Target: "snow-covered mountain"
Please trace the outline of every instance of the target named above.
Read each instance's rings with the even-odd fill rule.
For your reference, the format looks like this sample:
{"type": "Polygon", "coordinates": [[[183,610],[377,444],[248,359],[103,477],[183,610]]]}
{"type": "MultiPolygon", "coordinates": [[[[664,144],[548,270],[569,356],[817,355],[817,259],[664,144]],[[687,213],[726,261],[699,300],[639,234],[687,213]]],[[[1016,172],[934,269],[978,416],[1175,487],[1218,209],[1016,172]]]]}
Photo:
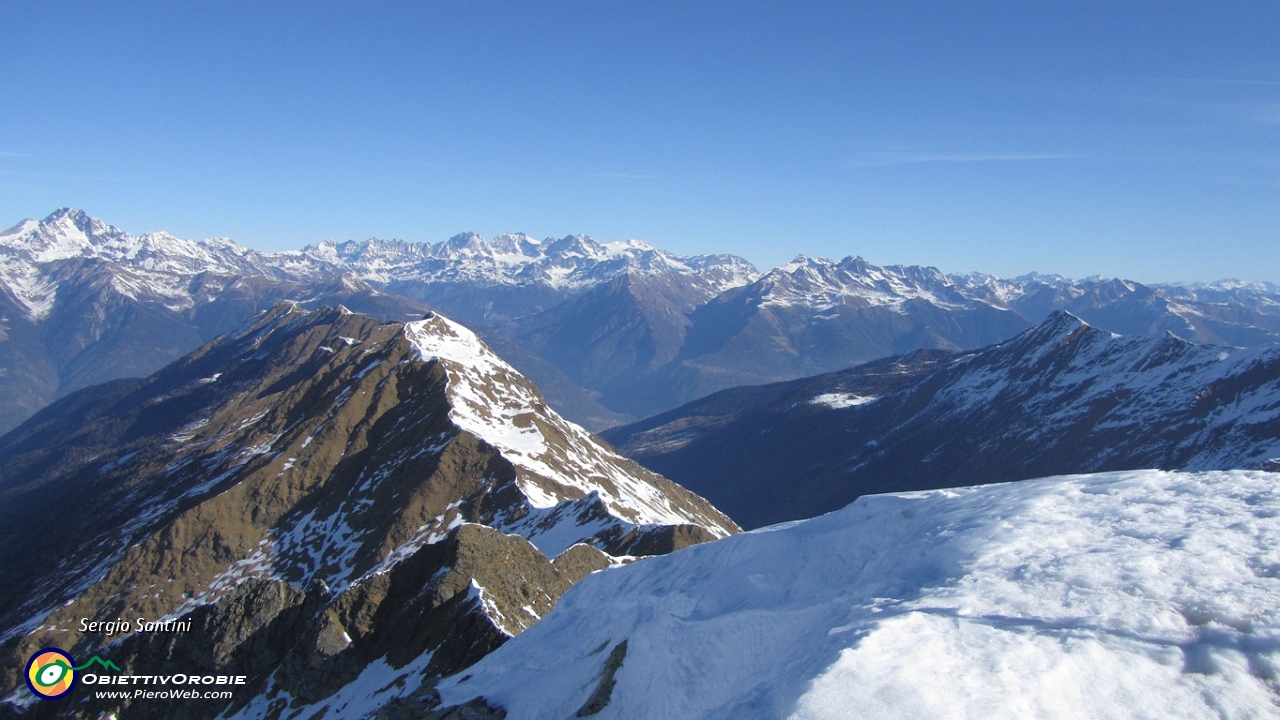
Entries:
{"type": "Polygon", "coordinates": [[[526,236],[505,235],[490,241],[468,233],[434,245],[377,240],[318,244],[294,252],[264,253],[221,239],[188,241],[163,233],[132,235],[77,210],[62,208],[41,221],[27,220],[0,234],[0,370],[0,432],[6,431],[52,400],[81,387],[115,378],[145,375],[279,302],[292,301],[311,307],[340,304],[389,321],[418,317],[431,306],[487,332],[522,369],[553,390],[556,404],[600,425],[618,416],[598,405],[560,371],[511,339],[510,320],[561,304],[593,286],[623,275],[639,278],[659,277],[695,305],[756,275],[754,268],[743,259],[726,255],[679,257],[638,241],[601,244],[583,235],[537,241],[526,236]]]}
{"type": "MultiPolygon", "coordinates": [[[[932,267],[878,267],[854,256],[839,262],[802,256],[746,285],[723,293],[690,313],[686,341],[672,361],[654,373],[642,387],[651,394],[668,387],[668,401],[686,402],[732,386],[786,380],[830,371],[914,349],[929,348],[958,350],[980,347],[1006,339],[1030,325],[1025,318],[1007,308],[961,294],[960,287],[932,267]]],[[[653,403],[635,414],[652,414],[665,408],[653,403]]]]}
{"type": "Polygon", "coordinates": [[[599,718],[1065,718],[1255,718],[1280,716],[1276,681],[1280,671],[1280,495],[1273,473],[1241,471],[1191,473],[1136,471],[897,495],[869,496],[823,517],[753,532],[650,561],[593,574],[568,592],[544,621],[438,688],[440,708],[499,709],[511,720],[599,718]]]}
{"type": "Polygon", "coordinates": [[[1199,343],[1245,346],[1280,342],[1280,296],[1269,283],[1148,286],[1128,281],[1093,279],[1074,281],[1055,276],[1031,275],[1009,281],[985,275],[947,276],[933,268],[914,266],[875,266],[856,256],[838,261],[801,256],[749,283],[726,291],[689,311],[680,330],[681,343],[664,365],[644,368],[624,390],[607,384],[586,386],[603,392],[613,408],[635,415],[650,415],[728,387],[788,380],[846,368],[857,364],[918,349],[971,350],[1004,340],[1064,309],[1103,329],[1124,334],[1158,337],[1170,334],[1199,343]]]}
{"type": "Polygon", "coordinates": [[[263,255],[226,239],[215,239],[196,242],[179,239],[161,231],[133,236],[75,209],[63,208],[39,222],[29,219],[0,234],[0,276],[32,319],[44,319],[52,312],[57,301],[60,281],[67,279],[58,270],[67,261],[112,263],[117,272],[109,279],[115,290],[126,297],[136,298],[140,294],[160,298],[169,309],[180,312],[191,308],[196,302],[188,286],[192,278],[203,273],[226,275],[253,274],[263,266],[263,255]]]}
{"type": "Polygon", "coordinates": [[[186,241],[158,232],[135,237],[75,210],[62,209],[40,222],[26,221],[0,235],[0,432],[6,432],[54,399],[80,388],[114,379],[146,375],[277,303],[290,300],[311,306],[339,304],[390,320],[422,316],[426,305],[377,290],[355,276],[333,274],[305,279],[272,264],[269,256],[224,240],[186,241]]]}
{"type": "Polygon", "coordinates": [[[523,234],[506,234],[487,240],[474,233],[463,233],[441,243],[413,243],[372,239],[361,242],[325,242],[304,248],[301,255],[322,263],[339,266],[369,281],[390,287],[403,283],[428,284],[463,281],[478,285],[540,285],[563,290],[581,290],[627,272],[642,274],[664,274],[673,272],[700,278],[712,294],[749,282],[758,274],[750,263],[733,255],[679,257],[637,239],[603,244],[583,234],[542,240],[523,234]]]}
{"type": "Polygon", "coordinates": [[[512,363],[541,386],[559,409],[595,430],[661,412],[724,388],[799,378],[917,349],[970,350],[1006,339],[1061,309],[1071,312],[1100,328],[1125,334],[1174,335],[1197,342],[1241,346],[1280,341],[1280,292],[1270,283],[1146,286],[1128,281],[1032,275],[1010,280],[984,275],[948,276],[931,267],[874,265],[858,257],[835,260],[803,257],[761,275],[749,262],[731,255],[680,257],[636,240],[603,244],[581,234],[542,240],[518,234],[486,239],[469,232],[436,244],[380,240],[317,243],[298,251],[262,254],[226,240],[185,241],[159,232],[135,237],[75,210],[63,209],[39,222],[27,220],[0,235],[0,370],[0,432],[13,426],[57,396],[99,381],[146,374],[281,300],[312,306],[340,304],[387,320],[401,320],[433,307],[479,332],[512,363]]]}
{"type": "MultiPolygon", "coordinates": [[[[122,380],[72,393],[0,440],[0,648],[9,702],[32,699],[19,676],[27,656],[40,647],[57,646],[87,657],[97,652],[138,674],[176,666],[250,676],[252,687],[237,703],[259,694],[273,702],[318,702],[369,667],[401,668],[423,656],[416,678],[460,669],[535,622],[567,587],[591,570],[731,534],[738,528],[704,500],[626,460],[548,408],[536,389],[463,327],[438,314],[410,323],[383,323],[339,308],[311,311],[285,304],[142,380],[122,380]],[[182,636],[137,632],[123,639],[82,627],[80,618],[116,618],[190,618],[194,626],[182,636]]],[[[128,716],[210,717],[221,704],[144,704],[128,716]]],[[[57,711],[90,717],[116,706],[85,696],[57,711]]]]}
{"type": "Polygon", "coordinates": [[[951,276],[966,295],[1008,308],[1036,323],[1053,311],[1068,311],[1103,329],[1127,335],[1161,336],[1167,333],[1202,344],[1246,346],[1280,341],[1280,288],[1269,282],[1246,283],[1234,282],[1147,285],[1118,279],[1091,278],[1073,281],[1057,276],[1030,275],[1011,280],[1003,280],[985,275],[951,276]]]}
{"type": "Polygon", "coordinates": [[[603,435],[629,455],[708,498],[745,527],[816,515],[841,507],[861,494],[1030,478],[1062,473],[1144,468],[1217,469],[1269,467],[1280,459],[1280,345],[1241,349],[1196,344],[1174,337],[1121,336],[1095,328],[1063,311],[1005,343],[966,354],[918,352],[827,375],[768,387],[733,390],[603,435]]]}

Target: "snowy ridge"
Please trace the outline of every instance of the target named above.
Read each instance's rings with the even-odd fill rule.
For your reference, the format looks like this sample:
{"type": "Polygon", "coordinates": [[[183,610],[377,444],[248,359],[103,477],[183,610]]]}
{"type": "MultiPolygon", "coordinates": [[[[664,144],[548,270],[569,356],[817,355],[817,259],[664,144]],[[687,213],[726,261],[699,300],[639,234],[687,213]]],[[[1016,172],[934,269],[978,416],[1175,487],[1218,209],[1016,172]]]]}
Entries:
{"type": "MultiPolygon", "coordinates": [[[[519,485],[533,510],[547,510],[594,493],[613,515],[637,525],[704,524],[717,536],[726,536],[731,531],[712,518],[696,518],[673,504],[670,497],[639,474],[623,470],[632,463],[606,449],[586,431],[566,421],[548,408],[534,389],[469,330],[437,314],[427,319],[406,324],[404,334],[425,361],[440,361],[449,375],[450,417],[457,426],[496,447],[517,467],[519,485]]],[[[573,513],[566,513],[566,520],[572,521],[573,513]]]]}
{"type": "Polygon", "coordinates": [[[1009,340],[964,354],[930,351],[904,354],[843,371],[761,388],[726,392],[651,420],[605,432],[607,441],[706,498],[748,528],[828,513],[864,494],[1019,480],[1061,474],[1151,468],[1193,470],[1268,469],[1280,465],[1280,344],[1240,348],[1196,344],[1173,337],[1121,336],[1089,325],[1069,313],[1060,312],[1009,340]]]}
{"type": "Polygon", "coordinates": [[[896,309],[909,300],[925,301],[944,308],[955,309],[970,304],[971,300],[960,293],[957,285],[935,268],[894,266],[882,267],[875,266],[858,257],[848,257],[838,263],[824,258],[811,258],[801,255],[791,262],[768,273],[759,281],[763,297],[762,306],[806,306],[818,311],[833,308],[855,298],[871,306],[885,306],[896,309]]]}
{"type": "Polygon", "coordinates": [[[561,291],[578,291],[624,273],[676,273],[700,277],[712,295],[750,282],[760,275],[749,262],[731,255],[676,256],[637,239],[603,244],[583,235],[540,241],[523,234],[505,234],[490,241],[469,232],[436,244],[373,239],[360,242],[327,241],[296,251],[272,253],[257,252],[226,239],[184,240],[161,231],[134,236],[75,209],[62,208],[41,221],[27,220],[0,234],[0,279],[12,290],[34,320],[46,318],[55,303],[59,266],[67,262],[93,260],[111,264],[115,289],[131,298],[158,296],[171,310],[182,312],[203,300],[191,286],[195,276],[254,276],[303,282],[322,282],[349,272],[364,281],[385,285],[398,282],[465,282],[483,286],[539,285],[561,291]]]}
{"type": "Polygon", "coordinates": [[[746,284],[759,275],[747,261],[729,255],[676,256],[637,239],[603,244],[585,235],[539,240],[522,233],[501,235],[489,241],[474,233],[465,233],[439,243],[413,243],[372,239],[362,242],[325,242],[305,248],[300,255],[353,273],[369,281],[385,284],[400,282],[467,281],[483,285],[542,285],[561,290],[578,290],[627,272],[697,274],[710,282],[716,292],[746,284]]]}
{"type": "Polygon", "coordinates": [[[344,274],[412,295],[425,285],[464,284],[478,289],[523,288],[572,295],[625,274],[685,276],[708,299],[743,286],[764,307],[807,309],[816,320],[833,319],[826,312],[841,306],[883,307],[905,315],[918,303],[949,311],[995,308],[1037,323],[1049,309],[1095,310],[1119,304],[1132,306],[1129,318],[1115,320],[1135,326],[1110,328],[1127,334],[1164,313],[1181,320],[1166,328],[1201,342],[1248,344],[1280,334],[1280,292],[1274,284],[1225,281],[1216,283],[1143,286],[1128,281],[1091,278],[1081,281],[1035,273],[1009,280],[981,274],[945,275],[935,268],[916,266],[875,266],[856,256],[837,261],[802,256],[763,275],[744,259],[730,255],[677,256],[639,240],[600,243],[583,234],[540,240],[524,234],[504,234],[489,240],[468,232],[439,243],[413,243],[394,240],[326,241],[295,251],[263,254],[222,238],[192,242],[159,231],[135,237],[77,210],[63,208],[40,222],[26,220],[0,235],[0,281],[12,291],[35,321],[49,316],[66,263],[92,261],[108,264],[118,291],[135,299],[154,297],[176,313],[210,301],[228,278],[255,277],[303,283],[330,282],[344,274]]]}
{"type": "Polygon", "coordinates": [[[863,717],[1126,718],[1130,717],[1280,717],[1280,552],[1280,494],[1272,474],[1247,471],[1192,473],[1134,471],[908,494],[864,497],[842,510],[811,520],[776,526],[591,576],[569,591],[540,623],[439,688],[447,707],[481,695],[514,720],[574,717],[598,683],[607,652],[625,640],[628,647],[608,704],[595,717],[753,717],[844,718],[854,706],[863,717]]]}
{"type": "MultiPolygon", "coordinates": [[[[737,531],[736,526],[702,499],[609,452],[589,435],[547,410],[535,388],[463,328],[437,315],[413,324],[384,322],[339,308],[309,310],[286,303],[149,377],[49,419],[50,433],[78,434],[107,405],[121,418],[72,452],[73,466],[32,480],[21,453],[9,466],[5,484],[62,489],[70,478],[91,478],[93,493],[72,493],[23,514],[20,499],[3,507],[7,538],[27,536],[55,516],[80,536],[33,544],[39,563],[23,545],[5,542],[15,579],[31,563],[41,569],[17,583],[3,629],[21,653],[54,645],[111,649],[121,664],[160,662],[147,632],[118,639],[81,627],[79,619],[128,610],[151,619],[174,619],[194,610],[214,622],[196,622],[197,646],[220,648],[229,626],[234,647],[254,645],[253,659],[211,649],[216,664],[266,681],[273,701],[317,702],[335,712],[370,693],[369,687],[335,693],[371,663],[379,682],[399,682],[400,670],[425,653],[429,674],[450,674],[539,620],[567,587],[591,570],[644,555],[660,554],[737,531]],[[148,415],[161,417],[140,437],[124,437],[148,415]],[[264,650],[255,629],[277,622],[264,650]],[[124,393],[132,400],[127,409],[115,404],[124,393]],[[564,549],[583,544],[556,565],[564,549]]],[[[395,695],[384,683],[374,695],[385,700],[395,695]]]]}
{"type": "Polygon", "coordinates": [[[325,717],[342,718],[363,718],[371,715],[388,703],[412,694],[420,687],[425,677],[425,671],[432,659],[432,652],[423,654],[404,667],[394,668],[384,656],[367,665],[356,680],[343,687],[340,692],[313,703],[306,703],[295,699],[288,692],[277,686],[274,675],[268,680],[266,688],[238,711],[227,716],[228,720],[255,720],[266,717],[276,717],[282,720],[296,720],[325,717]]]}
{"type": "Polygon", "coordinates": [[[34,320],[46,318],[55,304],[57,285],[62,281],[57,268],[63,263],[75,261],[98,261],[113,264],[111,284],[120,294],[133,299],[150,296],[158,297],[170,310],[181,311],[194,305],[196,300],[188,287],[192,278],[206,272],[226,275],[265,274],[256,268],[262,259],[261,254],[227,240],[217,239],[196,242],[179,239],[160,231],[133,236],[79,211],[63,208],[39,223],[28,220],[0,235],[0,279],[11,288],[34,320]]]}
{"type": "Polygon", "coordinates": [[[1252,430],[1267,428],[1280,414],[1280,347],[1273,345],[1248,348],[1227,348],[1194,344],[1171,336],[1161,340],[1116,335],[1095,329],[1067,313],[1057,313],[1043,325],[999,347],[955,361],[956,377],[935,394],[925,414],[936,408],[936,419],[967,414],[980,407],[996,408],[1014,401],[1030,416],[1040,418],[1034,427],[1016,427],[1015,432],[1029,433],[1047,449],[1063,441],[1059,431],[1084,414],[1107,408],[1092,426],[1091,433],[1104,434],[1111,430],[1132,431],[1175,417],[1184,417],[1204,430],[1183,441],[1176,454],[1185,455],[1184,469],[1212,469],[1225,465],[1237,467],[1280,456],[1280,437],[1264,443],[1269,434],[1252,430]],[[1019,378],[1043,378],[1029,387],[1019,378]],[[1252,376],[1261,380],[1254,386],[1240,379],[1252,376]]]}

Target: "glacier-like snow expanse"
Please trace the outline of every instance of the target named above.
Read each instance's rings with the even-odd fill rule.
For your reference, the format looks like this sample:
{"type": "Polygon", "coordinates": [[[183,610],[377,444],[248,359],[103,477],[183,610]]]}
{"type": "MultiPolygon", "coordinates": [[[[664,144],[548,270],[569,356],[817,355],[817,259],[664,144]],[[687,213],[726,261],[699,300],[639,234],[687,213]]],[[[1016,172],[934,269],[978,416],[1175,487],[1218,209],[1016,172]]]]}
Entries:
{"type": "Polygon", "coordinates": [[[516,718],[572,718],[597,689],[609,652],[625,639],[628,645],[608,703],[595,718],[1061,718],[1280,717],[1280,475],[1253,471],[1199,472],[1131,471],[928,492],[863,497],[844,509],[815,519],[771,527],[594,574],[568,592],[548,617],[439,689],[447,706],[481,695],[516,718]]]}

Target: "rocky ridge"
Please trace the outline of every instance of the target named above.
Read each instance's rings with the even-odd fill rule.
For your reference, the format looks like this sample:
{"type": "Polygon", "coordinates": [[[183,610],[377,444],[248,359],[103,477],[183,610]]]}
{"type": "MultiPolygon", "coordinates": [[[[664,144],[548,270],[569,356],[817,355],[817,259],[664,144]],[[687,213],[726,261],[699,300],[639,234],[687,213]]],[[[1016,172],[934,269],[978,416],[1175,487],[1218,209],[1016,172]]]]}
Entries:
{"type": "MultiPolygon", "coordinates": [[[[260,699],[280,712],[330,698],[366,672],[386,672],[413,683],[462,668],[545,615],[565,588],[592,570],[729,534],[737,527],[702,499],[626,460],[548,409],[536,389],[467,330],[438,314],[413,323],[385,323],[338,308],[312,311],[286,304],[145,378],[99,385],[57,401],[0,441],[0,588],[0,649],[13,669],[35,648],[54,645],[84,656],[98,652],[135,673],[179,668],[249,675],[252,687],[234,703],[260,699]],[[81,630],[80,619],[124,619],[190,618],[195,628],[186,634],[135,633],[123,639],[81,630]]],[[[130,717],[208,717],[225,706],[142,703],[130,708],[130,717]]],[[[40,704],[33,712],[92,716],[109,709],[86,698],[69,705],[40,704]]],[[[8,702],[21,702],[27,694],[14,669],[4,679],[8,702]]]]}

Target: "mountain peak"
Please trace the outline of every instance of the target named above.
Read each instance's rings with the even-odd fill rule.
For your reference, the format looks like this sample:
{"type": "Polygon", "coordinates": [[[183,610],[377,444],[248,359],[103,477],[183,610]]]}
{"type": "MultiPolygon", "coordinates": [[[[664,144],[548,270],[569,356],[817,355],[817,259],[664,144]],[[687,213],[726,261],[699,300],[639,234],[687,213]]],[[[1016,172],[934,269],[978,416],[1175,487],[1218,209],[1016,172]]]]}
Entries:
{"type": "Polygon", "coordinates": [[[6,491],[0,522],[0,635],[31,651],[58,642],[90,651],[119,639],[110,656],[123,667],[160,663],[149,632],[118,639],[80,630],[79,619],[126,605],[147,618],[216,614],[219,623],[282,623],[267,652],[252,632],[231,632],[233,645],[254,636],[253,657],[224,662],[198,619],[189,636],[203,665],[267,681],[267,690],[319,701],[384,654],[395,668],[423,655],[437,674],[462,668],[548,612],[562,591],[588,572],[621,562],[623,556],[653,555],[733,533],[736,526],[702,499],[614,454],[605,445],[547,408],[534,386],[500,360],[470,331],[438,314],[408,324],[380,322],[336,307],[306,311],[286,303],[144,379],[84,392],[51,407],[36,423],[0,439],[0,488],[6,491]],[[77,446],[69,464],[53,468],[23,438],[49,435],[51,447],[77,446]],[[70,526],[53,544],[29,539],[56,517],[70,526]],[[292,673],[290,658],[325,663],[323,672],[292,673]],[[330,659],[354,644],[360,651],[330,659]],[[558,557],[581,543],[563,564],[558,557]]]}
{"type": "Polygon", "coordinates": [[[544,243],[543,246],[545,254],[549,256],[581,256],[585,258],[599,258],[607,254],[606,248],[592,238],[586,235],[570,235],[544,243]]]}
{"type": "Polygon", "coordinates": [[[1034,362],[1044,357],[1051,356],[1060,349],[1082,338],[1099,336],[1108,334],[1097,330],[1075,315],[1065,310],[1058,310],[1053,312],[1040,324],[1026,330],[1019,336],[1002,345],[1010,348],[1024,362],[1034,362]]]}
{"type": "Polygon", "coordinates": [[[464,232],[456,235],[446,241],[445,246],[452,251],[460,251],[464,250],[481,251],[488,248],[488,244],[483,237],[476,233],[472,232],[464,232]]]}
{"type": "Polygon", "coordinates": [[[79,209],[67,207],[63,207],[55,211],[41,221],[40,226],[46,229],[57,229],[62,234],[83,234],[91,243],[103,236],[109,236],[114,237],[123,236],[124,232],[94,217],[79,209]]]}
{"type": "Polygon", "coordinates": [[[56,210],[43,219],[42,223],[47,224],[54,224],[63,220],[67,219],[74,223],[85,223],[93,219],[82,210],[76,208],[66,207],[61,207],[56,210]]]}
{"type": "Polygon", "coordinates": [[[1090,328],[1090,324],[1067,310],[1055,310],[1041,323],[1032,332],[1048,334],[1055,336],[1070,334],[1084,328],[1090,328]]]}

